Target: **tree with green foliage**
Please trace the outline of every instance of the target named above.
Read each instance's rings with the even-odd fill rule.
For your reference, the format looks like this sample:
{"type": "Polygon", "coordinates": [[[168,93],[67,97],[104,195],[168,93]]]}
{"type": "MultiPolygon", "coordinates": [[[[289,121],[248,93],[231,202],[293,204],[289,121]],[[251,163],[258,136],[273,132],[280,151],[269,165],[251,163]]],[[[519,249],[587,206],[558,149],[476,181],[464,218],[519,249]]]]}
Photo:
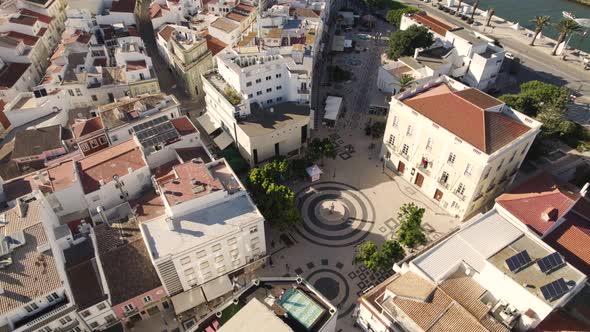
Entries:
{"type": "Polygon", "coordinates": [[[374,9],[382,9],[388,7],[389,3],[389,1],[385,0],[362,0],[362,2],[366,4],[369,8],[374,9]]]}
{"type": "Polygon", "coordinates": [[[357,260],[363,263],[366,267],[372,271],[387,270],[391,269],[395,263],[399,261],[405,257],[405,252],[402,246],[396,241],[389,240],[384,242],[380,249],[375,243],[368,241],[363,242],[358,248],[357,260]]]}
{"type": "Polygon", "coordinates": [[[408,74],[402,74],[400,78],[399,77],[400,92],[406,91],[405,90],[406,88],[410,86],[410,84],[414,81],[414,77],[412,75],[408,74]]]}
{"type": "Polygon", "coordinates": [[[398,28],[400,27],[401,21],[403,15],[408,14],[415,13],[420,11],[420,9],[412,6],[404,6],[406,7],[395,9],[389,10],[387,14],[386,15],[386,20],[391,24],[398,28]]]}
{"type": "Polygon", "coordinates": [[[238,105],[241,101],[242,98],[241,97],[233,87],[228,86],[224,88],[224,93],[228,101],[233,105],[238,105]]]}
{"type": "Polygon", "coordinates": [[[552,136],[561,133],[561,129],[568,129],[560,125],[564,120],[564,114],[569,94],[567,88],[539,81],[530,81],[520,85],[520,93],[516,94],[508,94],[500,97],[507,105],[523,113],[535,118],[543,123],[542,132],[542,137],[552,136]]]}
{"type": "Polygon", "coordinates": [[[289,179],[290,169],[289,163],[284,159],[278,159],[269,162],[262,167],[253,168],[248,174],[247,183],[253,195],[258,206],[266,220],[278,224],[281,229],[296,223],[301,219],[299,213],[293,206],[295,196],[292,189],[281,183],[289,179]]]}
{"type": "Polygon", "coordinates": [[[422,218],[425,212],[425,208],[420,208],[413,203],[406,203],[400,208],[400,212],[397,214],[400,221],[400,225],[397,233],[400,243],[407,247],[412,248],[418,244],[422,244],[426,243],[426,237],[421,227],[422,218]]]}
{"type": "Polygon", "coordinates": [[[574,20],[570,19],[565,19],[556,24],[555,27],[559,33],[557,41],[550,55],[556,55],[557,50],[559,47],[566,39],[571,33],[576,32],[582,30],[582,26],[574,20]]]}
{"type": "Polygon", "coordinates": [[[384,133],[386,124],[385,123],[385,122],[380,121],[376,121],[375,123],[374,121],[371,127],[371,134],[372,138],[376,139],[377,138],[381,138],[384,133]]]}
{"type": "Polygon", "coordinates": [[[308,146],[307,151],[307,159],[311,162],[315,162],[321,159],[321,164],[323,164],[324,157],[328,157],[332,159],[336,158],[336,154],[337,155],[335,146],[332,140],[328,138],[325,138],[321,140],[318,138],[314,138],[308,146]]]}
{"type": "Polygon", "coordinates": [[[387,53],[389,58],[393,60],[399,59],[400,57],[413,55],[416,48],[429,48],[434,42],[434,36],[426,27],[413,25],[408,28],[409,29],[395,31],[390,35],[389,46],[387,53]]]}
{"type": "Polygon", "coordinates": [[[534,18],[530,20],[535,26],[534,34],[532,39],[529,45],[534,47],[534,43],[539,34],[541,33],[545,26],[549,25],[550,21],[550,16],[535,16],[534,18]]]}
{"type": "Polygon", "coordinates": [[[381,263],[384,267],[384,269],[391,269],[395,263],[401,260],[405,257],[405,252],[403,248],[398,241],[388,240],[382,244],[380,252],[381,259],[381,263]]]}

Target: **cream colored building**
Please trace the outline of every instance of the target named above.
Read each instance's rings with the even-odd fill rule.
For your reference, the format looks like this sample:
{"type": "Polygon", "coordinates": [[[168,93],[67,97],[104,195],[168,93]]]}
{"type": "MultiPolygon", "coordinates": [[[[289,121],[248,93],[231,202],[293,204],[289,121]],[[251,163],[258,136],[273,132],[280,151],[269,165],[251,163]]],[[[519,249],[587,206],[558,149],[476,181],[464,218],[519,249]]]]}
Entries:
{"type": "Polygon", "coordinates": [[[392,100],[386,126],[382,151],[385,165],[398,173],[439,204],[451,214],[463,219],[472,214],[499,195],[511,183],[542,124],[512,109],[500,101],[476,89],[470,88],[446,76],[442,76],[396,96],[392,100]]]}
{"type": "Polygon", "coordinates": [[[194,99],[203,97],[201,75],[213,68],[212,53],[208,48],[206,39],[200,36],[196,31],[176,25],[165,25],[157,32],[157,38],[158,48],[163,58],[167,60],[168,64],[176,73],[179,80],[178,82],[189,95],[194,99]]]}

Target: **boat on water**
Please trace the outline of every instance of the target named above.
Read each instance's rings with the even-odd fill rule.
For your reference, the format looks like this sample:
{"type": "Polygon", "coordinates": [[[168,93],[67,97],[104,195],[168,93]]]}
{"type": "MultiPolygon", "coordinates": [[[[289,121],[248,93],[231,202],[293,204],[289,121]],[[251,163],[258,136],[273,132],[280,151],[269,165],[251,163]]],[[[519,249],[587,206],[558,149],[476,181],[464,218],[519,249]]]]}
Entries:
{"type": "Polygon", "coordinates": [[[576,15],[572,13],[567,11],[563,11],[562,13],[563,17],[574,20],[576,19],[576,15]]]}

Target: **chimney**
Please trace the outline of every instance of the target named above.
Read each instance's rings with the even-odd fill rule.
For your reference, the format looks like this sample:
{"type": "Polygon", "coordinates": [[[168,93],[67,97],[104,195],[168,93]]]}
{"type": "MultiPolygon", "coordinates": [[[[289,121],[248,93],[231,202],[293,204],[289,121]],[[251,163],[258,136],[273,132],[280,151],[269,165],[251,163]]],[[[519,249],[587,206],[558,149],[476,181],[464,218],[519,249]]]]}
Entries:
{"type": "Polygon", "coordinates": [[[545,221],[557,221],[558,211],[556,208],[550,207],[551,208],[547,208],[541,215],[541,218],[545,221]]]}
{"type": "Polygon", "coordinates": [[[101,218],[101,219],[106,225],[110,227],[110,223],[109,225],[108,220],[104,211],[104,210],[103,206],[98,206],[96,209],[101,218]]]}
{"type": "Polygon", "coordinates": [[[28,209],[28,203],[24,202],[22,199],[18,199],[17,202],[18,212],[20,217],[22,218],[26,217],[28,209]]]}
{"type": "Polygon", "coordinates": [[[414,51],[414,56],[413,56],[415,60],[419,55],[419,53],[424,49],[420,48],[416,48],[414,51]]]}
{"type": "Polygon", "coordinates": [[[167,217],[166,216],[165,221],[169,230],[171,231],[175,230],[174,229],[173,219],[171,217],[167,217]]]}
{"type": "Polygon", "coordinates": [[[580,192],[580,193],[582,197],[586,197],[588,193],[588,191],[590,188],[590,182],[587,182],[583,187],[581,191],[580,192]]]}

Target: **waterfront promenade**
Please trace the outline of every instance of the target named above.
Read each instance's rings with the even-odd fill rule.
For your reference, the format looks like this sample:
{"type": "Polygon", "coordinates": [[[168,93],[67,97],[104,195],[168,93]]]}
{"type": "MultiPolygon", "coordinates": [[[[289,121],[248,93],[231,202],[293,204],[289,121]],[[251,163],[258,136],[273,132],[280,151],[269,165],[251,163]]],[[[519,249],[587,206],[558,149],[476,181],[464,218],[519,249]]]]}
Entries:
{"type": "Polygon", "coordinates": [[[533,32],[526,29],[514,30],[514,23],[495,16],[491,20],[490,27],[485,26],[486,18],[483,10],[477,10],[474,20],[479,24],[470,25],[454,16],[439,10],[430,3],[417,0],[404,0],[400,2],[423,9],[430,15],[440,18],[456,26],[463,27],[484,33],[498,40],[508,52],[521,59],[523,65],[532,68],[545,81],[558,85],[565,85],[582,95],[578,98],[577,103],[590,103],[590,70],[584,70],[584,66],[580,56],[587,55],[583,52],[575,50],[565,50],[566,58],[565,62],[560,56],[554,56],[550,54],[556,41],[547,37],[538,38],[534,47],[529,46],[533,32]]]}

